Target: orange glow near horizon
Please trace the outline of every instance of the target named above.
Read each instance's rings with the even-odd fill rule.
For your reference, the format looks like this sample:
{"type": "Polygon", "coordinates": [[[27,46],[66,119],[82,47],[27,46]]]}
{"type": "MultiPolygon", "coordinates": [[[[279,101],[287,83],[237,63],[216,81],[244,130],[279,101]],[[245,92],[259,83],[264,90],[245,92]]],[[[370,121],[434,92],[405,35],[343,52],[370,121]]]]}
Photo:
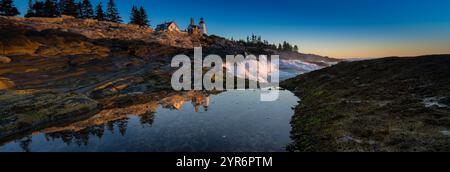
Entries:
{"type": "Polygon", "coordinates": [[[342,42],[331,42],[327,43],[319,42],[313,42],[312,40],[310,44],[304,44],[300,52],[314,54],[336,58],[377,58],[382,57],[401,56],[399,57],[408,56],[415,56],[437,54],[450,54],[450,40],[448,41],[424,42],[411,42],[407,43],[387,42],[383,43],[377,42],[351,42],[349,43],[344,41],[342,42]]]}

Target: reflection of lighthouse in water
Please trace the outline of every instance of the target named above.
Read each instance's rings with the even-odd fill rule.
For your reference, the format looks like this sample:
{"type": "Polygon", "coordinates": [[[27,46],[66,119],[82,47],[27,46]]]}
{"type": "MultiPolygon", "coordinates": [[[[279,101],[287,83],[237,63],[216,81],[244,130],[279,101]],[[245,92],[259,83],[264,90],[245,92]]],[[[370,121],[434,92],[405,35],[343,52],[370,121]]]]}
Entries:
{"type": "Polygon", "coordinates": [[[205,99],[205,102],[203,106],[206,112],[208,111],[208,109],[210,102],[210,98],[208,95],[205,99]]]}
{"type": "Polygon", "coordinates": [[[205,111],[208,111],[209,106],[210,102],[210,100],[209,96],[201,95],[197,95],[199,96],[195,96],[192,100],[192,104],[193,104],[195,108],[195,112],[200,112],[200,108],[202,105],[205,111]]]}

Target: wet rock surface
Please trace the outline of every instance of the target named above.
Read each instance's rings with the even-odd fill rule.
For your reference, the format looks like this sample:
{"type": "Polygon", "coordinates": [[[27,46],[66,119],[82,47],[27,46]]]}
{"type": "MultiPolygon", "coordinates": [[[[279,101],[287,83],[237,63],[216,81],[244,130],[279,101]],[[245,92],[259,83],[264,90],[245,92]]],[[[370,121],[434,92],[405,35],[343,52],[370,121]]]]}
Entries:
{"type": "Polygon", "coordinates": [[[21,91],[2,91],[0,94],[0,106],[1,104],[0,121],[1,126],[0,129],[0,140],[6,138],[13,136],[16,134],[34,130],[41,129],[54,123],[57,121],[61,124],[85,117],[95,112],[99,105],[97,102],[84,95],[73,93],[61,93],[50,91],[23,90],[21,91]]]}
{"type": "Polygon", "coordinates": [[[12,60],[8,57],[0,55],[0,63],[7,64],[11,62],[12,60]]]}
{"type": "Polygon", "coordinates": [[[10,80],[7,78],[0,78],[0,90],[3,90],[8,89],[14,87],[14,83],[10,80]]]}

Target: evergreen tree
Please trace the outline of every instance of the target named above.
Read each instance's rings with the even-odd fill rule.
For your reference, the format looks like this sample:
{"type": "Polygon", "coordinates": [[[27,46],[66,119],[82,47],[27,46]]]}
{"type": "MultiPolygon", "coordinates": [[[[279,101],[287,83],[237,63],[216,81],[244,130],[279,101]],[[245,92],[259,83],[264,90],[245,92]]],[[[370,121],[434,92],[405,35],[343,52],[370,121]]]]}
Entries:
{"type": "Polygon", "coordinates": [[[34,13],[33,17],[46,17],[45,7],[45,3],[40,1],[36,1],[33,5],[33,9],[34,13]]]}
{"type": "Polygon", "coordinates": [[[122,21],[120,16],[118,12],[118,10],[114,2],[114,0],[109,0],[107,6],[106,16],[105,16],[107,21],[118,23],[121,23],[122,21]]]}
{"type": "Polygon", "coordinates": [[[83,0],[81,8],[81,17],[85,19],[90,18],[94,18],[94,13],[92,5],[90,1],[91,0],[83,0]]]}
{"type": "Polygon", "coordinates": [[[63,13],[65,4],[66,2],[66,0],[59,0],[59,1],[57,6],[59,15],[61,15],[63,13]]]}
{"type": "Polygon", "coordinates": [[[57,5],[56,1],[54,0],[46,0],[44,4],[44,17],[54,17],[58,16],[57,5]]]}
{"type": "Polygon", "coordinates": [[[274,44],[272,44],[271,47],[272,50],[277,50],[277,46],[274,44]]]}
{"type": "Polygon", "coordinates": [[[27,12],[24,17],[29,18],[29,17],[33,17],[35,16],[33,6],[33,2],[34,1],[30,0],[28,1],[28,5],[27,12]]]}
{"type": "Polygon", "coordinates": [[[149,21],[148,16],[144,8],[141,6],[139,10],[139,25],[148,27],[149,25],[149,21]]]}
{"type": "Polygon", "coordinates": [[[138,25],[140,20],[140,14],[136,6],[133,5],[131,12],[130,18],[130,22],[128,23],[133,24],[134,24],[138,25]]]}
{"type": "Polygon", "coordinates": [[[106,20],[104,11],[103,10],[103,6],[101,2],[96,6],[95,14],[96,12],[95,17],[95,19],[100,21],[104,21],[106,20]]]}
{"type": "Polygon", "coordinates": [[[103,8],[101,2],[96,6],[96,14],[94,18],[97,20],[102,21],[106,20],[105,19],[105,15],[103,11],[103,8]]]}
{"type": "Polygon", "coordinates": [[[13,0],[0,0],[0,15],[5,16],[15,16],[21,14],[15,6],[14,7],[13,0]]]}
{"type": "Polygon", "coordinates": [[[283,49],[281,44],[279,44],[277,49],[279,50],[277,51],[282,51],[283,49]]]}
{"type": "Polygon", "coordinates": [[[284,40],[282,50],[285,51],[294,51],[294,49],[291,44],[285,41],[284,40]]]}
{"type": "Polygon", "coordinates": [[[77,14],[76,18],[83,18],[82,3],[83,2],[80,2],[76,3],[77,10],[77,14]]]}
{"type": "Polygon", "coordinates": [[[135,6],[134,5],[131,11],[130,24],[134,24],[142,26],[149,26],[149,23],[148,16],[145,10],[142,6],[139,9],[135,6]]]}
{"type": "Polygon", "coordinates": [[[74,16],[72,17],[77,17],[80,15],[78,14],[79,10],[78,5],[73,1],[75,0],[64,0],[63,8],[62,13],[63,15],[74,16]]]}
{"type": "Polygon", "coordinates": [[[299,50],[298,46],[296,44],[294,47],[294,51],[298,52],[299,50]]]}

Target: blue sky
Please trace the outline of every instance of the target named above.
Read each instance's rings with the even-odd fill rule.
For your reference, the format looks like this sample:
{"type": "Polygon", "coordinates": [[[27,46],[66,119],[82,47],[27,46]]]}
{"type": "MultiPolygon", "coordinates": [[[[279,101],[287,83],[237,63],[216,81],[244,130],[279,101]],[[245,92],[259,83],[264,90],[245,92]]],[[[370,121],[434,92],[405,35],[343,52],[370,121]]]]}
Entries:
{"type": "MultiPolygon", "coordinates": [[[[243,38],[253,33],[260,35],[271,42],[278,43],[285,40],[299,45],[302,52],[311,53],[343,58],[358,57],[402,56],[443,53],[450,53],[450,0],[444,0],[130,0],[129,0],[115,0],[122,16],[127,22],[129,15],[132,4],[144,6],[148,12],[153,26],[164,21],[176,21],[183,28],[187,27],[190,17],[195,17],[198,21],[199,17],[205,17],[209,33],[236,39],[243,38]]],[[[21,12],[25,13],[27,0],[15,0],[16,6],[20,7],[21,12]]],[[[101,0],[92,0],[94,5],[101,0]]],[[[107,0],[102,0],[105,6],[107,0]]]]}

